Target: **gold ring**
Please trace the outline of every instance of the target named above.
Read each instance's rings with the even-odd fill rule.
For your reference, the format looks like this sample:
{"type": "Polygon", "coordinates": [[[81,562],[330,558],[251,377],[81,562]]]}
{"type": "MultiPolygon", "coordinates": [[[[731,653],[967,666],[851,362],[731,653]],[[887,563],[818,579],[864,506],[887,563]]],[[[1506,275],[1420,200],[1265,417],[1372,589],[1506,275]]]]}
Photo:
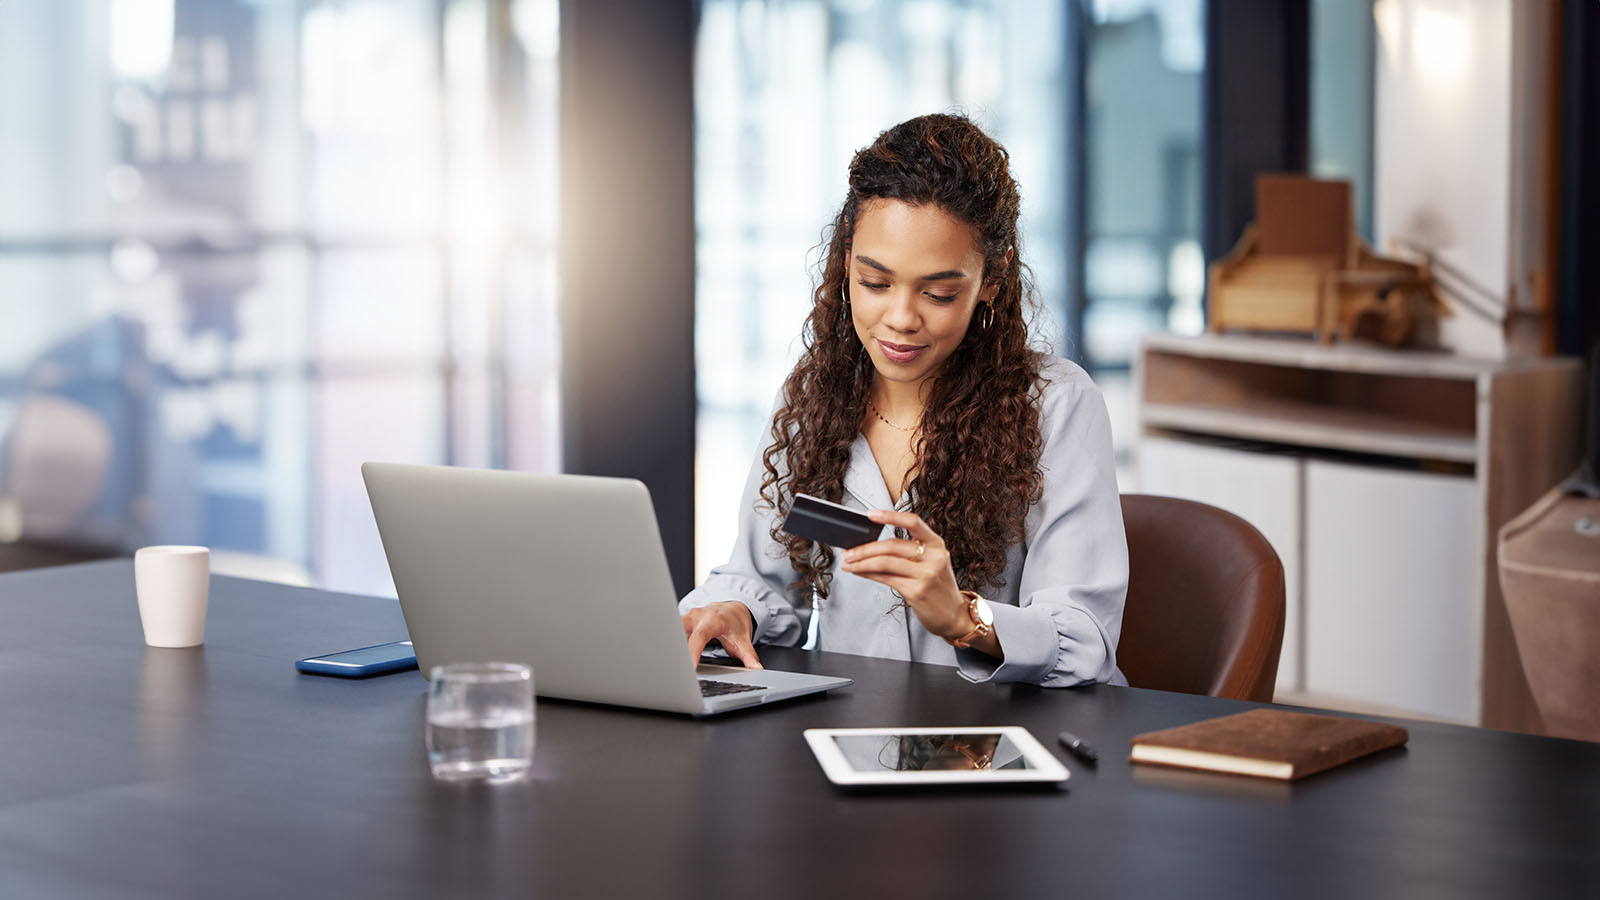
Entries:
{"type": "Polygon", "coordinates": [[[915,558],[916,561],[921,561],[925,553],[925,543],[919,539],[917,542],[917,554],[915,558]]]}

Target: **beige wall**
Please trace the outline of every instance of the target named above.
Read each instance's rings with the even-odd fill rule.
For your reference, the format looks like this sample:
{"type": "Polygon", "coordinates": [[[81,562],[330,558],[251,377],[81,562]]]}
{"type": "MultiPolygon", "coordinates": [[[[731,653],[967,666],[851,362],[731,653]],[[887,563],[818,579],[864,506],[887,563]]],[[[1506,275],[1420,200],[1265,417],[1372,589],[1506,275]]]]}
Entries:
{"type": "Polygon", "coordinates": [[[1440,282],[1450,296],[1468,295],[1497,310],[1512,309],[1513,337],[1508,341],[1500,325],[1462,310],[1441,324],[1440,342],[1466,354],[1498,358],[1537,351],[1537,341],[1522,341],[1525,313],[1537,300],[1548,238],[1543,226],[1549,198],[1544,189],[1545,142],[1549,141],[1548,56],[1554,3],[1547,0],[1378,0],[1374,9],[1378,30],[1375,87],[1375,236],[1380,250],[1394,250],[1396,243],[1429,248],[1438,258],[1440,282]]]}

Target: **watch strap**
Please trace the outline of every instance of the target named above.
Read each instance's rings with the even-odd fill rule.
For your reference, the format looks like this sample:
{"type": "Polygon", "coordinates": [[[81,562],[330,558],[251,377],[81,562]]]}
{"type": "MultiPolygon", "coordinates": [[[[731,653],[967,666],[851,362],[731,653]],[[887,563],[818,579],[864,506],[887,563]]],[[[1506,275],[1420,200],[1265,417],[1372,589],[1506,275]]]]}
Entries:
{"type": "Polygon", "coordinates": [[[973,626],[970,631],[958,638],[945,638],[951,645],[958,649],[968,649],[974,641],[993,632],[992,626],[981,621],[977,612],[977,602],[984,599],[977,592],[969,590],[962,590],[961,595],[966,601],[965,608],[973,626]]]}

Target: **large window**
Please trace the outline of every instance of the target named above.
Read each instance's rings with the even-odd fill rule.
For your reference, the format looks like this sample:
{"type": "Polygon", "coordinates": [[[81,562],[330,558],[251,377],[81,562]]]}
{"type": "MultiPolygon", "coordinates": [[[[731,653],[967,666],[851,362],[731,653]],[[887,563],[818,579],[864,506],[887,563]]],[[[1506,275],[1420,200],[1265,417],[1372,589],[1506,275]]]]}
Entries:
{"type": "Polygon", "coordinates": [[[1204,268],[1199,242],[1201,97],[1204,50],[1202,0],[795,0],[760,2],[703,2],[696,74],[697,359],[699,387],[697,470],[697,571],[700,576],[725,559],[735,528],[738,497],[776,392],[795,358],[822,230],[843,200],[849,156],[883,129],[913,115],[956,108],[971,115],[1010,150],[1023,196],[1023,256],[1034,269],[1047,316],[1041,337],[1059,353],[1084,363],[1105,390],[1122,456],[1134,435],[1128,369],[1138,334],[1151,329],[1199,330],[1204,268]]]}
{"type": "Polygon", "coordinates": [[[1374,241],[1372,192],[1373,186],[1373,123],[1376,26],[1373,3],[1354,0],[1311,0],[1309,28],[1309,126],[1311,175],[1352,181],[1357,230],[1368,243],[1374,241]]]}
{"type": "Polygon", "coordinates": [[[330,588],[380,593],[390,585],[357,467],[366,459],[557,469],[555,288],[556,0],[81,0],[15,0],[0,5],[0,262],[0,539],[93,544],[117,551],[148,543],[193,542],[299,567],[330,588]]]}
{"type": "Polygon", "coordinates": [[[844,199],[849,158],[884,129],[914,115],[956,109],[967,112],[1008,148],[1023,194],[1023,255],[1033,268],[1049,316],[1044,337],[1058,346],[1072,272],[1066,237],[1067,155],[1076,137],[1070,133],[1069,4],[1059,1],[971,0],[964,2],[828,0],[753,2],[706,0],[701,8],[696,69],[697,376],[698,380],[696,578],[724,560],[733,541],[738,499],[778,388],[797,355],[800,329],[811,302],[812,275],[822,231],[844,199]]]}
{"type": "Polygon", "coordinates": [[[1197,334],[1203,327],[1204,259],[1200,244],[1202,85],[1205,50],[1202,0],[1096,0],[1088,5],[1085,49],[1084,230],[1084,299],[1081,318],[1082,360],[1104,393],[1110,411],[1120,471],[1126,473],[1129,451],[1137,433],[1130,371],[1140,334],[1158,329],[1197,334]]]}

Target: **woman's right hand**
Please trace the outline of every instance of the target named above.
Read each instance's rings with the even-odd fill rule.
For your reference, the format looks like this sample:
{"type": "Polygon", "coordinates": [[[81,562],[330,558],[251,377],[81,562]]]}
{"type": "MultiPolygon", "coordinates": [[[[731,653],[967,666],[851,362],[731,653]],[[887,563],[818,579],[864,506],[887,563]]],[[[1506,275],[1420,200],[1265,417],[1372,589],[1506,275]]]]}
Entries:
{"type": "Polygon", "coordinates": [[[692,662],[697,666],[706,645],[713,639],[718,640],[728,653],[742,662],[748,668],[763,669],[752,644],[753,620],[749,609],[742,603],[736,601],[712,602],[683,614],[682,619],[689,646],[692,662]]]}

